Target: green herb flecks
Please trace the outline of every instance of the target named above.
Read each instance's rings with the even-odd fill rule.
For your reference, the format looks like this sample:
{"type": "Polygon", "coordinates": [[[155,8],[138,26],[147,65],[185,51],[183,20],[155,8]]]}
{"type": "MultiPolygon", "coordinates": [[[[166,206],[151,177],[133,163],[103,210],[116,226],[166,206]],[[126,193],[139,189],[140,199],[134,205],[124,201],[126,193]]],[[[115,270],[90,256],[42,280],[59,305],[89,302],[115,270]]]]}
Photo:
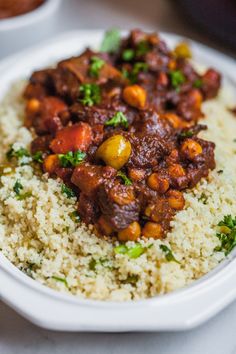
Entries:
{"type": "Polygon", "coordinates": [[[137,45],[136,50],[136,56],[142,56],[146,54],[150,51],[151,48],[149,43],[147,41],[143,40],[144,41],[140,41],[137,45]]]}
{"type": "Polygon", "coordinates": [[[40,151],[39,151],[34,154],[32,156],[33,161],[37,162],[38,163],[43,163],[43,153],[40,151]]]}
{"type": "Polygon", "coordinates": [[[140,72],[147,72],[148,70],[148,64],[143,62],[138,62],[136,63],[135,63],[131,71],[130,72],[126,71],[123,71],[123,75],[130,80],[131,83],[136,83],[138,79],[138,76],[140,72]]]}
{"type": "Polygon", "coordinates": [[[75,194],[73,190],[65,185],[66,184],[62,184],[61,188],[61,192],[67,196],[67,198],[69,198],[70,199],[75,197],[75,194]]]}
{"type": "Polygon", "coordinates": [[[86,153],[79,150],[78,150],[74,152],[70,151],[68,153],[64,154],[59,154],[58,156],[60,163],[61,166],[64,167],[69,167],[73,166],[74,167],[78,165],[83,162],[86,156],[86,153]]]}
{"type": "Polygon", "coordinates": [[[105,126],[109,126],[116,127],[121,125],[125,127],[126,128],[128,128],[128,120],[126,116],[125,116],[123,112],[119,111],[117,112],[116,112],[112,118],[105,122],[105,126]]]}
{"type": "Polygon", "coordinates": [[[100,50],[103,52],[114,53],[118,51],[120,46],[121,40],[121,38],[119,30],[115,29],[110,29],[112,30],[107,31],[102,42],[100,50]]]}
{"type": "Polygon", "coordinates": [[[90,66],[89,71],[90,76],[93,77],[98,78],[99,76],[100,71],[103,66],[104,66],[105,62],[104,60],[96,56],[92,56],[94,57],[91,57],[91,62],[90,66]]]}
{"type": "Polygon", "coordinates": [[[80,101],[83,105],[92,106],[95,104],[99,104],[101,100],[101,95],[100,88],[98,85],[94,84],[84,84],[80,86],[80,93],[82,96],[83,97],[79,99],[80,101]]]}
{"type": "Polygon", "coordinates": [[[81,220],[81,218],[77,211],[76,210],[71,213],[69,215],[74,222],[79,223],[81,220]]]}
{"type": "Polygon", "coordinates": [[[20,148],[16,150],[15,150],[12,145],[8,151],[7,150],[6,156],[8,160],[10,160],[14,157],[18,159],[25,157],[30,157],[30,155],[26,148],[20,147],[20,148]]]}
{"type": "Polygon", "coordinates": [[[115,247],[114,250],[115,254],[120,254],[127,255],[129,258],[134,259],[135,259],[141,256],[149,247],[144,247],[139,243],[137,243],[133,246],[129,247],[123,244],[120,245],[115,247]]]}
{"type": "Polygon", "coordinates": [[[26,192],[22,194],[19,194],[17,197],[18,200],[24,200],[32,196],[32,193],[30,192],[26,192]]]}
{"type": "Polygon", "coordinates": [[[17,196],[19,196],[21,191],[22,189],[23,191],[23,185],[19,182],[21,181],[17,180],[16,181],[13,187],[13,190],[17,196]]]}
{"type": "Polygon", "coordinates": [[[101,266],[108,269],[113,269],[113,268],[110,263],[110,261],[106,258],[101,258],[97,260],[93,258],[92,258],[90,262],[89,263],[89,268],[90,270],[95,272],[97,271],[97,267],[100,266],[101,266]]]}
{"type": "Polygon", "coordinates": [[[52,280],[53,278],[54,280],[62,283],[68,288],[69,288],[68,283],[66,279],[67,278],[63,278],[56,276],[52,276],[52,280]]]}
{"type": "Polygon", "coordinates": [[[176,90],[178,91],[179,90],[181,85],[185,82],[185,77],[181,71],[180,70],[176,70],[174,71],[170,71],[169,74],[171,82],[172,87],[176,90]]]}
{"type": "Polygon", "coordinates": [[[179,265],[180,263],[174,256],[170,248],[163,244],[161,246],[160,244],[160,249],[165,253],[165,257],[168,262],[172,262],[171,261],[178,263],[179,265]]]}
{"type": "Polygon", "coordinates": [[[135,55],[135,51],[132,49],[125,49],[122,54],[122,59],[125,61],[132,61],[130,60],[134,59],[135,55]]]}
{"type": "Polygon", "coordinates": [[[208,197],[204,192],[202,193],[201,194],[201,195],[198,199],[198,201],[200,201],[205,205],[206,205],[208,201],[208,197]]]}
{"type": "Polygon", "coordinates": [[[224,252],[226,256],[231,252],[236,245],[236,216],[234,219],[231,215],[227,215],[217,224],[220,228],[220,232],[216,235],[220,241],[221,245],[217,246],[214,250],[218,252],[224,252]]]}
{"type": "Polygon", "coordinates": [[[117,174],[117,176],[121,178],[124,184],[124,185],[128,186],[132,185],[132,181],[128,178],[124,172],[120,171],[118,171],[117,174]]]}
{"type": "Polygon", "coordinates": [[[125,284],[130,284],[134,286],[136,285],[139,279],[139,275],[133,274],[131,275],[130,275],[124,280],[122,280],[122,283],[125,284]]]}
{"type": "Polygon", "coordinates": [[[193,132],[190,130],[186,131],[181,132],[179,136],[182,138],[190,138],[194,136],[194,132],[193,132]]]}
{"type": "Polygon", "coordinates": [[[222,169],[220,170],[217,171],[218,174],[222,174],[224,171],[222,169]]]}
{"type": "Polygon", "coordinates": [[[200,79],[196,79],[193,83],[193,87],[196,88],[201,88],[203,84],[203,81],[200,79]]]}

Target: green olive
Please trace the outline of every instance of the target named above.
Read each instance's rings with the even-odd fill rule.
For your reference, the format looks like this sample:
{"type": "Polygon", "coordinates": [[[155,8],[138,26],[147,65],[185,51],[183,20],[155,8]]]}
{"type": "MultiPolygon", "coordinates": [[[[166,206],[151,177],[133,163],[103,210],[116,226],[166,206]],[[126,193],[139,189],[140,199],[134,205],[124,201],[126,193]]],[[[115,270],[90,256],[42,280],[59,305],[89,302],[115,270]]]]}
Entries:
{"type": "Polygon", "coordinates": [[[106,164],[118,170],[122,168],[128,160],[130,156],[131,152],[131,145],[129,141],[124,137],[121,135],[114,135],[103,142],[99,147],[96,152],[96,156],[98,159],[102,159],[106,164]]]}

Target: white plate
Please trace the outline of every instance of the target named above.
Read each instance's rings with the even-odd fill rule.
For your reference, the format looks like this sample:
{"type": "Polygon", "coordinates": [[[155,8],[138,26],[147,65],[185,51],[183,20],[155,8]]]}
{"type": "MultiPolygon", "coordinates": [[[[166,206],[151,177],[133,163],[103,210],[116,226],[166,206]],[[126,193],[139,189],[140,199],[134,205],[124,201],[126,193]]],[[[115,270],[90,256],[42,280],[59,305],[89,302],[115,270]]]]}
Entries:
{"type": "MultiPolygon", "coordinates": [[[[0,253],[0,298],[25,317],[34,323],[45,328],[57,330],[80,331],[143,331],[180,330],[192,328],[212,317],[236,298],[236,265],[235,252],[233,252],[228,259],[223,262],[214,270],[187,288],[162,296],[140,301],[122,303],[85,300],[56,292],[42,285],[23,274],[15,267],[0,253]]],[[[4,96],[11,83],[30,74],[33,70],[41,68],[62,58],[79,53],[86,46],[97,46],[103,35],[103,31],[77,31],[68,33],[46,43],[6,59],[0,63],[0,99],[4,96]]],[[[196,43],[192,41],[192,47],[196,60],[208,66],[213,66],[220,70],[231,82],[236,81],[236,66],[233,60],[215,51],[196,43]]],[[[162,35],[171,47],[180,40],[178,36],[167,34],[162,35]]]]}

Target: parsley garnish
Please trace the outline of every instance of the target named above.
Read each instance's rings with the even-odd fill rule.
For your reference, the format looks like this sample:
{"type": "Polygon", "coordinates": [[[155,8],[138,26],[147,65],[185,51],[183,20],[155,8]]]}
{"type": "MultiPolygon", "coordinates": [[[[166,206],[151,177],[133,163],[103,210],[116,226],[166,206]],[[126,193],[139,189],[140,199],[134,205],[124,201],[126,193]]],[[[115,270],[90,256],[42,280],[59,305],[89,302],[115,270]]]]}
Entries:
{"type": "Polygon", "coordinates": [[[85,105],[92,106],[95,104],[96,104],[100,103],[101,99],[101,95],[100,88],[98,85],[94,84],[82,84],[80,87],[80,92],[82,95],[82,99],[81,97],[80,102],[85,105]]]}
{"type": "Polygon", "coordinates": [[[201,201],[205,206],[207,203],[208,199],[207,195],[203,192],[199,198],[198,197],[198,201],[201,201]]]}
{"type": "Polygon", "coordinates": [[[14,157],[19,158],[17,159],[24,157],[30,157],[30,155],[28,151],[24,148],[22,147],[17,150],[15,150],[11,145],[11,148],[7,151],[6,156],[8,160],[10,160],[14,157]]]}
{"type": "Polygon", "coordinates": [[[137,283],[139,279],[139,275],[133,274],[131,275],[130,275],[124,280],[122,280],[123,285],[124,284],[127,284],[136,285],[136,283],[137,283]]]}
{"type": "Polygon", "coordinates": [[[112,118],[105,122],[105,126],[111,126],[116,127],[120,125],[122,125],[126,128],[128,128],[128,120],[124,114],[120,111],[118,112],[116,112],[112,118]]]}
{"type": "Polygon", "coordinates": [[[121,171],[118,171],[117,174],[117,176],[121,178],[126,186],[128,186],[132,185],[132,181],[126,176],[126,174],[121,171]]]}
{"type": "Polygon", "coordinates": [[[27,193],[19,194],[17,197],[18,200],[23,200],[27,199],[27,198],[32,196],[32,193],[30,192],[25,192],[27,193]]]}
{"type": "Polygon", "coordinates": [[[68,153],[64,154],[59,154],[58,156],[60,163],[61,166],[63,167],[67,167],[76,166],[80,164],[85,159],[86,155],[86,153],[79,150],[78,150],[74,152],[70,151],[68,153]]]}
{"type": "Polygon", "coordinates": [[[134,59],[135,55],[135,51],[132,49],[125,49],[122,54],[122,59],[125,61],[132,61],[130,60],[134,59]]]}
{"type": "Polygon", "coordinates": [[[43,156],[42,158],[43,153],[40,151],[37,152],[33,155],[32,156],[33,161],[40,163],[43,163],[43,156]]]}
{"type": "Polygon", "coordinates": [[[60,282],[64,283],[64,284],[68,289],[68,284],[66,278],[56,277],[58,276],[52,276],[52,280],[53,279],[60,282]]]}
{"type": "Polygon", "coordinates": [[[145,41],[141,41],[137,44],[136,55],[138,56],[142,56],[146,54],[151,49],[149,44],[148,42],[144,40],[145,41]]]}
{"type": "Polygon", "coordinates": [[[179,90],[180,86],[185,82],[185,78],[183,74],[180,70],[175,70],[177,71],[170,71],[169,73],[171,81],[171,83],[172,87],[176,89],[177,90],[179,90]]]}
{"type": "Polygon", "coordinates": [[[177,260],[176,259],[173,254],[170,248],[165,245],[161,244],[163,245],[160,245],[160,249],[165,253],[165,257],[168,262],[174,261],[175,262],[179,264],[181,263],[177,260]]]}
{"type": "Polygon", "coordinates": [[[196,88],[201,88],[203,84],[203,81],[200,79],[196,79],[193,83],[193,87],[196,88]]]}
{"type": "Polygon", "coordinates": [[[73,212],[69,214],[69,215],[73,221],[77,223],[81,221],[80,215],[79,215],[77,211],[73,211],[73,212]]]}
{"type": "Polygon", "coordinates": [[[105,62],[104,60],[96,56],[92,56],[94,57],[91,57],[91,62],[89,72],[90,76],[97,78],[99,77],[99,73],[102,67],[104,66],[105,62]]]}
{"type": "Polygon", "coordinates": [[[117,254],[122,254],[126,255],[130,258],[135,259],[141,256],[149,247],[144,247],[139,243],[137,243],[137,244],[131,247],[125,246],[127,245],[122,244],[114,248],[114,252],[117,254]]]}
{"type": "Polygon", "coordinates": [[[231,252],[236,245],[236,217],[234,218],[230,215],[226,215],[223,220],[221,220],[218,224],[221,228],[221,232],[216,235],[220,241],[222,245],[215,247],[215,249],[214,250],[218,252],[224,252],[226,257],[230,252],[231,252]]]}
{"type": "Polygon", "coordinates": [[[89,263],[89,269],[93,271],[96,271],[96,267],[99,265],[103,266],[105,268],[112,269],[112,268],[109,263],[109,260],[106,258],[100,258],[99,260],[95,260],[93,257],[89,263]]]}
{"type": "Polygon", "coordinates": [[[115,29],[110,29],[112,30],[107,31],[102,42],[100,50],[103,52],[113,53],[117,52],[120,46],[121,39],[119,30],[115,29]]]}
{"type": "Polygon", "coordinates": [[[75,194],[73,190],[65,185],[66,184],[62,184],[61,188],[61,192],[67,196],[67,198],[74,198],[75,196],[75,194]]]}
{"type": "Polygon", "coordinates": [[[14,185],[13,188],[14,191],[17,196],[21,195],[20,194],[20,192],[23,188],[23,185],[21,184],[19,180],[17,180],[14,185]]]}
{"type": "Polygon", "coordinates": [[[189,138],[193,136],[195,134],[190,130],[186,131],[181,132],[179,136],[182,138],[189,138]]]}
{"type": "Polygon", "coordinates": [[[128,78],[131,82],[132,83],[138,82],[137,81],[139,72],[147,72],[148,68],[148,64],[143,62],[138,62],[136,63],[135,63],[131,71],[131,72],[126,71],[124,72],[123,73],[124,76],[128,78]]]}

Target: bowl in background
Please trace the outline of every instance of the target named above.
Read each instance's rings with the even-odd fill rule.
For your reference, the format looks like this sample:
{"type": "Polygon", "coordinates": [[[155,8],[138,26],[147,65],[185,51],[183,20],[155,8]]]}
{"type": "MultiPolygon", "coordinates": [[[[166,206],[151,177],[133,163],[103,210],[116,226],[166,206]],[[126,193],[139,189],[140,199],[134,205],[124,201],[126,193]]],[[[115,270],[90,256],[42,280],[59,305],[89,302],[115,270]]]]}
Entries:
{"type": "Polygon", "coordinates": [[[57,20],[56,13],[62,0],[45,0],[45,2],[34,10],[22,15],[17,16],[0,20],[0,57],[4,58],[3,57],[7,55],[15,52],[25,47],[35,44],[41,40],[45,39],[52,34],[57,20]]]}

